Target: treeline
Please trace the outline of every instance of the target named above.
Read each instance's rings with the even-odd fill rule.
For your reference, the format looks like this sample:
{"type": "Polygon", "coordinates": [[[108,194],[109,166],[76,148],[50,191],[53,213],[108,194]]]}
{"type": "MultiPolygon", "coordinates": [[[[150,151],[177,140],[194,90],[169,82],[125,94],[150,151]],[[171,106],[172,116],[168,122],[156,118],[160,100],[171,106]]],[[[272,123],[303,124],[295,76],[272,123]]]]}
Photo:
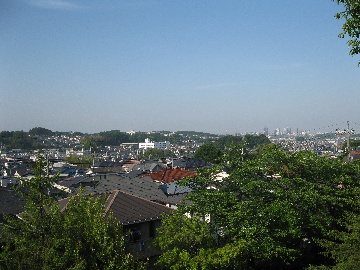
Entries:
{"type": "Polygon", "coordinates": [[[81,138],[80,142],[82,147],[86,149],[93,148],[100,148],[106,146],[115,146],[124,143],[137,143],[144,142],[147,137],[151,140],[159,142],[164,141],[168,141],[173,144],[182,144],[190,140],[201,143],[211,139],[206,138],[214,138],[214,134],[192,131],[179,131],[173,133],[169,131],[159,131],[150,133],[146,132],[136,132],[135,134],[131,134],[118,130],[104,131],[99,133],[89,134],[78,132],[66,132],[52,131],[48,129],[40,127],[36,127],[29,130],[29,132],[21,131],[4,131],[0,132],[0,144],[8,149],[18,149],[31,150],[49,148],[54,147],[54,142],[50,142],[42,140],[45,137],[66,135],[70,137],[80,136],[81,138]]]}
{"type": "Polygon", "coordinates": [[[9,149],[22,149],[29,150],[33,149],[46,148],[46,146],[42,145],[36,141],[36,139],[27,132],[21,131],[3,131],[1,132],[0,133],[0,142],[3,148],[4,147],[5,147],[9,149]]]}
{"type": "MultiPolygon", "coordinates": [[[[9,149],[21,149],[28,150],[43,149],[50,148],[52,145],[41,140],[42,136],[59,136],[69,134],[68,132],[62,132],[56,131],[54,132],[48,129],[40,127],[36,127],[29,130],[29,132],[22,131],[0,131],[0,143],[2,147],[9,149]]],[[[72,136],[83,135],[83,133],[77,132],[72,134],[72,136]]]]}
{"type": "Polygon", "coordinates": [[[145,132],[138,132],[131,134],[117,130],[105,131],[93,134],[89,134],[78,132],[66,132],[52,131],[48,129],[40,127],[36,127],[29,130],[29,132],[21,131],[4,131],[0,132],[0,142],[3,147],[9,149],[18,149],[31,150],[53,148],[62,148],[64,145],[54,139],[48,140],[48,137],[52,137],[64,135],[71,137],[80,137],[80,143],[75,146],[87,149],[99,149],[108,146],[117,146],[123,143],[137,143],[144,142],[147,138],[153,141],[159,142],[168,141],[172,144],[182,145],[194,143],[204,144],[197,157],[208,161],[213,160],[225,149],[226,144],[242,142],[247,147],[252,148],[257,145],[265,143],[270,143],[269,139],[264,135],[253,135],[235,136],[229,135],[225,136],[221,136],[208,133],[192,131],[178,131],[173,133],[169,131],[145,132]],[[213,151],[213,154],[208,154],[209,151],[213,151]]]}

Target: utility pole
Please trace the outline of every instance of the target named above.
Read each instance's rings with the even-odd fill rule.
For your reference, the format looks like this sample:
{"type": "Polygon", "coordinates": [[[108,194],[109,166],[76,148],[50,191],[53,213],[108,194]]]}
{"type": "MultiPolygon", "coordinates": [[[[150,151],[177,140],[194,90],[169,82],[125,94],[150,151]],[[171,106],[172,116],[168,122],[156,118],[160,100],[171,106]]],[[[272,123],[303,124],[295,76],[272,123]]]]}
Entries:
{"type": "Polygon", "coordinates": [[[350,134],[354,134],[355,132],[355,130],[354,129],[350,129],[349,125],[349,121],[347,121],[348,126],[348,130],[347,145],[349,153],[348,157],[350,162],[350,156],[351,158],[350,151],[351,151],[350,146],[350,134]]]}
{"type": "Polygon", "coordinates": [[[347,143],[348,159],[349,162],[350,160],[351,155],[350,150],[350,134],[354,134],[354,129],[350,129],[350,125],[348,120],[347,122],[347,130],[342,130],[344,131],[337,129],[336,130],[336,134],[341,135],[345,135],[346,133],[347,143]]]}
{"type": "Polygon", "coordinates": [[[348,157],[348,161],[350,161],[350,156],[351,158],[350,151],[350,134],[349,121],[347,121],[347,127],[348,125],[347,132],[347,141],[348,157]]]}
{"type": "Polygon", "coordinates": [[[47,176],[46,174],[47,178],[49,178],[49,157],[47,152],[46,155],[46,172],[47,176]]]}

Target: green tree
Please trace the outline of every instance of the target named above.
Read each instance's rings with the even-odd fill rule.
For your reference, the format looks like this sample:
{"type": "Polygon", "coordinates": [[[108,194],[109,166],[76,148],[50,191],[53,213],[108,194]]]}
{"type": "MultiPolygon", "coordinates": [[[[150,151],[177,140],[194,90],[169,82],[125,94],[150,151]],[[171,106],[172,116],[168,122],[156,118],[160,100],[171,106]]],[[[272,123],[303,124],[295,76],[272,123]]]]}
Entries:
{"type": "Polygon", "coordinates": [[[46,135],[50,136],[54,134],[53,133],[51,130],[44,128],[40,127],[36,127],[29,130],[29,132],[30,135],[46,135]]]}
{"type": "Polygon", "coordinates": [[[82,137],[80,141],[81,144],[84,149],[92,149],[92,151],[97,150],[101,147],[104,140],[104,139],[102,136],[98,135],[88,135],[83,137],[82,137]]]}
{"type": "Polygon", "coordinates": [[[94,158],[94,160],[92,156],[82,156],[74,155],[70,155],[66,157],[65,156],[64,161],[69,163],[74,164],[81,168],[90,168],[93,162],[98,162],[98,158],[94,158]]]}
{"type": "Polygon", "coordinates": [[[6,148],[11,149],[27,149],[25,150],[32,149],[38,149],[45,146],[43,146],[37,143],[36,142],[27,132],[21,131],[3,131],[1,132],[0,133],[0,141],[6,148]]]}
{"type": "Polygon", "coordinates": [[[335,230],[331,232],[332,240],[323,240],[319,241],[322,246],[326,249],[326,253],[330,258],[334,259],[334,264],[329,266],[312,267],[311,269],[320,269],[347,270],[358,269],[360,264],[360,215],[349,215],[345,220],[346,230],[342,231],[335,230]]]}
{"type": "Polygon", "coordinates": [[[130,137],[127,133],[119,131],[120,130],[110,130],[112,131],[108,131],[99,133],[99,134],[102,138],[101,144],[102,146],[109,145],[115,145],[117,146],[121,144],[122,143],[126,143],[130,142],[130,137]]]}
{"type": "Polygon", "coordinates": [[[330,232],[334,230],[344,231],[344,227],[340,222],[345,215],[359,213],[358,199],[360,194],[359,186],[360,165],[353,163],[344,163],[338,160],[320,157],[310,152],[299,152],[294,154],[281,150],[277,146],[269,145],[254,157],[243,160],[238,151],[230,155],[225,154],[225,166],[235,158],[240,162],[233,162],[233,167],[228,176],[220,181],[217,178],[218,173],[224,169],[223,165],[201,171],[195,179],[187,180],[183,182],[194,190],[187,197],[191,204],[179,206],[177,213],[165,218],[159,233],[158,244],[165,252],[159,259],[158,264],[173,269],[300,269],[312,265],[330,265],[333,261],[322,253],[325,251],[319,240],[330,239],[330,232]],[[190,239],[201,229],[198,240],[190,239]],[[189,224],[198,226],[194,232],[189,224]],[[176,226],[177,230],[171,230],[171,226],[176,226]],[[209,259],[214,264],[209,264],[209,259]]]}
{"type": "Polygon", "coordinates": [[[267,136],[263,134],[257,135],[246,134],[244,137],[244,141],[247,146],[251,149],[252,149],[260,145],[266,145],[271,143],[267,136]]]}
{"type": "Polygon", "coordinates": [[[157,159],[169,158],[174,156],[174,153],[169,150],[165,150],[152,148],[149,148],[145,150],[143,154],[140,155],[141,158],[148,159],[156,160],[157,159]]]}
{"type": "MultiPolygon", "coordinates": [[[[214,142],[205,143],[195,152],[194,157],[200,159],[216,164],[220,163],[224,155],[229,156],[240,158],[242,160],[249,157],[249,151],[270,143],[269,139],[264,135],[252,135],[248,134],[243,137],[239,136],[234,136],[228,135],[220,138],[214,142]]],[[[227,160],[231,163],[234,163],[234,160],[227,160]]]]}
{"type": "MultiPolygon", "coordinates": [[[[344,38],[346,35],[350,37],[350,39],[347,43],[350,49],[350,55],[356,55],[360,53],[360,4],[359,0],[332,0],[340,5],[344,5],[345,10],[336,14],[335,17],[338,19],[346,19],[342,27],[342,31],[339,35],[339,37],[344,38]]],[[[358,64],[360,66],[360,60],[358,64]]]]}
{"type": "Polygon", "coordinates": [[[143,265],[137,262],[126,249],[125,241],[121,224],[114,219],[111,214],[105,218],[105,197],[95,197],[82,194],[69,198],[65,208],[61,209],[57,200],[47,194],[53,185],[55,178],[48,177],[44,171],[45,160],[40,159],[35,168],[36,176],[30,180],[22,181],[22,186],[19,191],[26,200],[25,212],[21,214],[21,219],[9,217],[7,223],[2,226],[0,242],[4,243],[0,250],[0,269],[133,269],[143,269],[143,265]]]}
{"type": "Polygon", "coordinates": [[[355,140],[351,139],[350,142],[350,148],[355,150],[359,150],[360,148],[360,140],[355,140]]]}
{"type": "Polygon", "coordinates": [[[201,145],[194,155],[194,158],[207,161],[208,162],[214,163],[218,163],[220,158],[221,158],[222,154],[221,150],[212,143],[207,143],[202,145],[201,145]]]}
{"type": "Polygon", "coordinates": [[[229,135],[221,137],[219,139],[214,142],[214,144],[218,149],[222,151],[225,150],[226,147],[231,144],[235,144],[242,143],[243,141],[243,137],[239,136],[236,136],[229,135]]]}

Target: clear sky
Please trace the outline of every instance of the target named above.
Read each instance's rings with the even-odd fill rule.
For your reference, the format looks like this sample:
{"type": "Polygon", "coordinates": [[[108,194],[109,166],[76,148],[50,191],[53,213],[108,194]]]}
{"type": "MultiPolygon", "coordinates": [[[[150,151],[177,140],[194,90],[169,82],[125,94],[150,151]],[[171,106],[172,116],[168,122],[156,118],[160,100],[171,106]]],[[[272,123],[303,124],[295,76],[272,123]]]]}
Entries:
{"type": "Polygon", "coordinates": [[[346,39],[338,38],[343,22],[335,19],[334,14],[343,8],[330,0],[253,0],[249,1],[237,0],[102,0],[0,0],[0,130],[28,130],[34,127],[42,127],[57,131],[77,131],[89,133],[111,130],[129,131],[180,130],[192,130],[222,134],[229,133],[262,131],[265,126],[271,131],[276,128],[290,127],[308,130],[346,128],[346,120],[359,132],[360,100],[360,69],[357,65],[360,56],[350,57],[346,39]]]}

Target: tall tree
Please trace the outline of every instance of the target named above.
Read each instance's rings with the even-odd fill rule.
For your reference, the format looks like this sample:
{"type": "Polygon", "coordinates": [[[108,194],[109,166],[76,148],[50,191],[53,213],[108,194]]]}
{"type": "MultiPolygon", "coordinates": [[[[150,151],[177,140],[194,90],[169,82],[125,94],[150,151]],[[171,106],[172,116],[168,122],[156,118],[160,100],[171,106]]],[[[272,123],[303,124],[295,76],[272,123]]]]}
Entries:
{"type": "Polygon", "coordinates": [[[208,162],[214,163],[218,163],[220,158],[221,158],[222,154],[221,150],[212,143],[207,143],[202,145],[201,145],[194,155],[194,158],[207,161],[208,162]]]}

